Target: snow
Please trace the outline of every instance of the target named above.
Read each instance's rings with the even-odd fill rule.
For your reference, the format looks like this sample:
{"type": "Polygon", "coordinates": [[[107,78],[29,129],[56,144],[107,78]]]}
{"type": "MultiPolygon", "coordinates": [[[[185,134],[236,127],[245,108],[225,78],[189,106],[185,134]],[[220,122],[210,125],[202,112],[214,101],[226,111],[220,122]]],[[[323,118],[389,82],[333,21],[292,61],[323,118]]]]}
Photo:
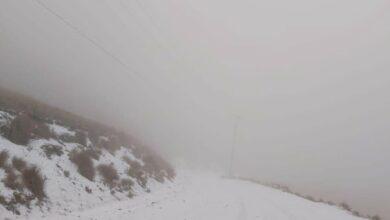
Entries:
{"type": "MultiPolygon", "coordinates": [[[[126,192],[118,192],[112,195],[108,186],[104,185],[103,180],[97,175],[94,182],[89,181],[77,172],[77,167],[68,159],[68,153],[81,146],[76,143],[63,143],[53,139],[42,139],[32,140],[27,146],[17,145],[0,136],[0,151],[5,150],[10,154],[10,158],[15,157],[23,158],[30,164],[37,165],[46,180],[46,194],[49,199],[44,207],[33,206],[32,210],[28,210],[24,207],[18,207],[23,214],[17,217],[0,205],[0,219],[47,219],[70,220],[83,219],[106,220],[136,219],[143,220],[178,219],[195,220],[210,219],[237,220],[253,219],[266,220],[357,220],[361,219],[336,207],[309,201],[299,197],[264,186],[250,182],[241,180],[224,178],[217,174],[184,170],[178,170],[176,179],[172,182],[166,181],[163,185],[150,178],[147,187],[152,192],[148,193],[135,180],[127,175],[128,164],[121,158],[125,156],[132,160],[144,165],[142,158],[136,158],[129,147],[121,147],[114,155],[104,150],[98,160],[93,160],[95,166],[102,164],[112,164],[118,172],[120,178],[131,178],[135,184],[132,190],[136,197],[129,199],[126,192]],[[65,154],[48,159],[42,147],[45,145],[53,145],[62,147],[65,154]],[[70,176],[66,177],[63,171],[69,171],[70,176]],[[91,189],[92,193],[86,192],[85,187],[91,189]]],[[[50,129],[59,136],[64,135],[76,135],[67,128],[56,124],[50,124],[50,129]]],[[[0,181],[0,195],[8,199],[12,197],[13,191],[8,188],[0,181]]],[[[11,116],[0,111],[0,123],[8,123],[11,116]]],[[[5,177],[5,172],[0,167],[0,180],[5,177]]]]}
{"type": "Polygon", "coordinates": [[[6,112],[2,111],[0,111],[0,127],[7,124],[8,123],[15,117],[10,114],[6,112]]]}
{"type": "MultiPolygon", "coordinates": [[[[357,220],[361,219],[335,207],[309,201],[293,195],[260,185],[254,183],[238,180],[227,179],[211,173],[197,173],[186,171],[179,171],[177,179],[172,183],[170,182],[160,186],[149,194],[145,194],[130,200],[119,201],[110,203],[90,209],[81,210],[67,215],[67,216],[55,215],[47,216],[47,219],[56,219],[71,220],[75,219],[114,220],[129,219],[150,220],[173,219],[200,220],[218,219],[229,220],[244,220],[248,219],[273,220],[357,220]]],[[[42,219],[39,217],[31,219],[42,219]]]]}
{"type": "Polygon", "coordinates": [[[53,123],[54,124],[48,124],[49,127],[51,131],[57,135],[58,136],[66,135],[75,136],[75,132],[63,126],[61,126],[57,124],[53,123]]]}
{"type": "MultiPolygon", "coordinates": [[[[21,206],[18,207],[24,214],[18,217],[22,219],[26,218],[29,219],[33,217],[40,219],[50,214],[63,215],[80,210],[90,209],[106,203],[128,199],[128,192],[117,192],[113,196],[109,187],[104,184],[101,178],[97,174],[94,183],[81,176],[77,171],[77,167],[68,159],[68,153],[80,145],[76,143],[61,143],[53,139],[39,139],[30,141],[29,146],[16,145],[0,135],[0,151],[4,150],[8,152],[11,158],[16,157],[22,158],[30,164],[38,167],[46,180],[46,186],[45,191],[49,199],[44,208],[34,205],[32,210],[27,210],[21,206]],[[50,144],[63,147],[64,154],[60,156],[53,156],[49,160],[41,146],[50,144]],[[86,192],[85,187],[91,188],[92,193],[86,192]],[[66,177],[63,171],[69,171],[70,176],[66,177]]],[[[104,150],[103,151],[99,160],[93,160],[95,165],[112,163],[117,171],[120,178],[131,179],[135,184],[132,189],[134,195],[139,195],[146,194],[145,189],[138,185],[136,180],[127,175],[128,164],[122,160],[122,155],[128,155],[135,158],[130,149],[122,147],[115,156],[104,150]]],[[[0,168],[0,195],[8,199],[12,196],[13,191],[4,186],[1,180],[5,177],[4,170],[0,168]]],[[[15,216],[0,205],[0,219],[10,218],[15,220],[15,216]]],[[[154,185],[162,185],[156,183],[149,178],[147,188],[153,190],[154,185]]]]}

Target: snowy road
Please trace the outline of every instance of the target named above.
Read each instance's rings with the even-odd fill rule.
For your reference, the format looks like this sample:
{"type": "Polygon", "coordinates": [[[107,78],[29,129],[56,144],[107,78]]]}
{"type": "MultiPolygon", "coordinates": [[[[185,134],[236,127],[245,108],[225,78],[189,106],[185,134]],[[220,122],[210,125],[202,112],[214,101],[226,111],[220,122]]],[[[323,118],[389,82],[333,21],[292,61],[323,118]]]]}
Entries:
{"type": "Polygon", "coordinates": [[[92,209],[76,212],[67,216],[49,216],[48,219],[68,219],[121,220],[133,219],[146,220],[216,220],[220,219],[227,220],[250,220],[254,219],[265,220],[354,220],[360,219],[336,208],[328,206],[323,204],[310,202],[295,196],[272,189],[248,182],[221,178],[211,174],[180,174],[177,180],[173,183],[167,184],[149,194],[138,196],[131,200],[116,202],[92,209]]]}

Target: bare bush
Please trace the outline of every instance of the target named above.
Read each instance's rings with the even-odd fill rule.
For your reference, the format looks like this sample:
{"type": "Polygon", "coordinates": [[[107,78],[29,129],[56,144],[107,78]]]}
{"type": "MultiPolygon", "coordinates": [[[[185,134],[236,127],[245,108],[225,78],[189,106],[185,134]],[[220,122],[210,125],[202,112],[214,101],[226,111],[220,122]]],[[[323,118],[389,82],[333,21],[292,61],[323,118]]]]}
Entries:
{"type": "Polygon", "coordinates": [[[90,194],[92,193],[92,189],[88,188],[90,187],[85,186],[85,191],[90,194]]]}
{"type": "Polygon", "coordinates": [[[156,154],[149,151],[149,155],[145,156],[144,157],[145,166],[144,169],[149,175],[154,177],[161,182],[163,182],[165,178],[172,179],[174,178],[176,174],[175,173],[173,168],[164,160],[156,154]]]}
{"type": "Polygon", "coordinates": [[[15,144],[24,145],[28,144],[29,140],[33,138],[43,138],[47,139],[52,137],[50,130],[46,124],[42,121],[38,121],[29,114],[23,112],[18,114],[15,118],[10,124],[6,132],[6,138],[15,144]]]}
{"type": "Polygon", "coordinates": [[[33,132],[34,138],[41,138],[48,139],[54,136],[51,132],[49,127],[45,124],[47,123],[43,123],[43,121],[35,121],[35,124],[33,132]]]}
{"type": "Polygon", "coordinates": [[[38,168],[34,166],[35,167],[28,168],[23,171],[22,175],[23,179],[23,183],[28,190],[39,200],[42,201],[46,196],[44,189],[45,185],[45,180],[40,173],[39,169],[38,168]]]}
{"type": "Polygon", "coordinates": [[[147,178],[146,173],[141,170],[137,170],[135,169],[129,168],[127,172],[127,174],[131,177],[135,178],[136,179],[138,184],[144,188],[146,188],[147,180],[147,178]]]}
{"type": "Polygon", "coordinates": [[[32,119],[27,115],[27,114],[23,113],[17,116],[10,124],[9,129],[6,136],[10,141],[16,144],[25,145],[27,144],[32,136],[32,132],[34,128],[34,124],[32,119]]]}
{"type": "Polygon", "coordinates": [[[98,146],[105,149],[110,153],[113,155],[115,155],[115,152],[120,149],[121,145],[119,138],[115,136],[112,136],[108,138],[100,138],[98,144],[98,146]]]}
{"type": "Polygon", "coordinates": [[[4,150],[0,152],[0,168],[5,168],[8,160],[9,159],[9,155],[7,151],[4,150]]]}
{"type": "Polygon", "coordinates": [[[122,179],[120,182],[119,186],[119,190],[122,191],[131,191],[134,184],[134,182],[130,179],[122,179]]]}
{"type": "Polygon", "coordinates": [[[381,220],[381,217],[378,215],[376,215],[370,218],[373,220],[381,220]]]}
{"type": "Polygon", "coordinates": [[[343,202],[344,203],[340,203],[340,207],[345,210],[350,211],[351,211],[351,209],[349,205],[347,203],[343,202]]]}
{"type": "Polygon", "coordinates": [[[119,177],[116,170],[112,164],[108,165],[106,164],[102,164],[97,167],[99,173],[103,178],[104,183],[110,187],[111,188],[115,187],[117,179],[118,181],[119,179],[119,177]]]}
{"type": "Polygon", "coordinates": [[[30,208],[30,205],[31,201],[35,198],[32,196],[27,196],[20,192],[13,192],[13,197],[9,203],[15,205],[19,204],[22,205],[27,206],[25,207],[30,208]]]}
{"type": "Polygon", "coordinates": [[[66,171],[63,171],[65,177],[69,178],[70,174],[69,171],[65,170],[66,171]]]}
{"type": "Polygon", "coordinates": [[[87,144],[87,137],[84,131],[82,131],[78,130],[77,132],[76,130],[75,137],[75,142],[80,144],[84,146],[88,145],[87,144]]]}
{"type": "Polygon", "coordinates": [[[86,151],[82,151],[78,152],[77,150],[73,150],[69,155],[69,159],[76,165],[80,174],[91,181],[93,181],[95,177],[96,173],[91,157],[86,151]]]}
{"type": "Polygon", "coordinates": [[[143,170],[143,166],[136,161],[130,159],[129,157],[125,156],[124,155],[123,160],[130,166],[127,172],[127,174],[131,177],[136,179],[138,184],[142,186],[144,188],[146,188],[147,180],[147,176],[145,172],[143,170]]]}
{"type": "Polygon", "coordinates": [[[27,163],[22,159],[17,157],[13,157],[12,162],[13,167],[19,171],[21,172],[27,167],[27,163]]]}
{"type": "Polygon", "coordinates": [[[61,146],[52,145],[48,144],[50,145],[44,145],[41,147],[48,158],[51,159],[53,155],[58,156],[62,156],[64,152],[63,151],[61,146]]]}
{"type": "Polygon", "coordinates": [[[22,190],[23,188],[23,184],[20,178],[15,172],[15,171],[12,167],[8,167],[4,170],[6,171],[6,176],[3,180],[4,185],[9,188],[13,190],[22,190]]]}
{"type": "Polygon", "coordinates": [[[96,150],[91,148],[86,150],[85,149],[85,153],[89,155],[88,156],[96,160],[99,160],[102,153],[100,150],[96,150]]]}

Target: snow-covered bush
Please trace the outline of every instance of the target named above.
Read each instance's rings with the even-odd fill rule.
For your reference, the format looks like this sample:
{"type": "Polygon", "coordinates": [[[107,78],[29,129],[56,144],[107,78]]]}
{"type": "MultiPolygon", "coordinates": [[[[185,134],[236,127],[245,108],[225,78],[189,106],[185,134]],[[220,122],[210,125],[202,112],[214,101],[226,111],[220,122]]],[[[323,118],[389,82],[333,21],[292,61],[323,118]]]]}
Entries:
{"type": "Polygon", "coordinates": [[[94,180],[96,173],[95,168],[93,163],[92,158],[88,152],[83,150],[82,151],[74,150],[69,154],[69,158],[77,167],[77,169],[80,174],[86,178],[91,181],[95,181],[94,180]]]}

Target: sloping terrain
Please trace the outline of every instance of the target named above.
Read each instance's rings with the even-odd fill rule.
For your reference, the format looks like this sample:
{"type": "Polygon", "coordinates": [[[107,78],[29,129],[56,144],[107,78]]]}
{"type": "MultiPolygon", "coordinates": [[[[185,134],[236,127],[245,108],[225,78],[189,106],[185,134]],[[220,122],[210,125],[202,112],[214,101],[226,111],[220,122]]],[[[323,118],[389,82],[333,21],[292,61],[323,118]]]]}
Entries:
{"type": "Polygon", "coordinates": [[[88,209],[109,202],[129,199],[141,194],[149,193],[155,186],[174,178],[175,174],[169,164],[145,146],[143,146],[132,137],[114,129],[43,104],[23,96],[6,91],[0,90],[0,219],[11,218],[37,216],[43,217],[55,213],[63,215],[74,211],[88,209]]]}
{"type": "Polygon", "coordinates": [[[206,219],[228,219],[295,220],[357,220],[362,219],[341,208],[311,201],[270,187],[244,180],[224,178],[214,174],[180,171],[178,177],[169,164],[133,137],[101,124],[43,104],[29,98],[0,90],[0,219],[102,219],[140,219],[144,220],[171,219],[206,219]]]}
{"type": "Polygon", "coordinates": [[[71,220],[75,219],[116,220],[138,219],[147,220],[175,219],[188,220],[208,220],[212,219],[235,220],[346,220],[363,220],[363,218],[356,217],[345,211],[337,207],[316,202],[312,202],[294,195],[247,181],[227,179],[218,176],[214,174],[197,173],[193,173],[186,171],[179,171],[178,175],[173,183],[168,183],[164,186],[150,194],[143,195],[132,200],[108,203],[103,206],[88,210],[73,213],[67,216],[49,216],[48,219],[58,219],[71,220]]]}

